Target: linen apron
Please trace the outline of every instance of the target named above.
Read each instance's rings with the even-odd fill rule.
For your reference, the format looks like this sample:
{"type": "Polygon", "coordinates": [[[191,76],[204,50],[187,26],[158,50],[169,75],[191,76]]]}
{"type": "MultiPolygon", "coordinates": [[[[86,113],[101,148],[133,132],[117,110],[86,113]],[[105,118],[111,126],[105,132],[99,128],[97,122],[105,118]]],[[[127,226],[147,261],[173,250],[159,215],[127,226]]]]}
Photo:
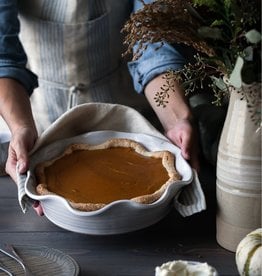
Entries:
{"type": "Polygon", "coordinates": [[[43,132],[47,127],[67,110],[77,105],[88,102],[97,102],[118,103],[133,107],[146,116],[149,109],[149,105],[143,96],[136,93],[133,89],[132,81],[127,68],[126,61],[120,56],[124,52],[123,43],[123,36],[120,31],[132,10],[132,1],[128,0],[117,1],[113,0],[24,0],[19,2],[19,17],[21,24],[20,38],[28,58],[28,67],[39,76],[39,88],[36,89],[31,97],[32,109],[39,133],[43,132]]]}

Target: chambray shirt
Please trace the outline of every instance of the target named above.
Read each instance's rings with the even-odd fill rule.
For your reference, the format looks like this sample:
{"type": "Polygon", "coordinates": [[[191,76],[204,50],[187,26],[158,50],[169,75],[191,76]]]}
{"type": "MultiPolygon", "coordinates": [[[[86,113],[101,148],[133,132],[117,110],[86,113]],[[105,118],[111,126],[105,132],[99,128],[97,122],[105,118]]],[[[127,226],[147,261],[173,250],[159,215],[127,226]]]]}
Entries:
{"type": "MultiPolygon", "coordinates": [[[[23,84],[30,95],[38,85],[38,80],[36,75],[31,71],[27,69],[27,57],[19,38],[19,31],[20,26],[18,18],[18,13],[17,0],[0,0],[0,77],[6,77],[15,79],[23,84]]],[[[181,47],[178,45],[170,45],[166,43],[159,49],[155,50],[158,46],[158,42],[153,44],[149,45],[143,55],[138,60],[129,62],[128,65],[129,71],[132,77],[135,90],[139,93],[143,92],[145,85],[156,76],[166,71],[171,69],[175,70],[182,67],[186,61],[184,57],[189,53],[185,54],[185,47],[181,47]]],[[[134,12],[143,6],[140,1],[134,0],[133,4],[134,12]]],[[[146,0],[145,3],[154,2],[151,0],[146,0]]]]}
{"type": "Polygon", "coordinates": [[[26,70],[27,59],[26,55],[24,51],[21,43],[18,37],[19,31],[19,22],[17,16],[18,16],[17,1],[15,0],[0,0],[0,78],[6,77],[15,79],[22,83],[25,87],[29,94],[31,94],[38,84],[37,80],[37,76],[27,69],[26,70]]]}

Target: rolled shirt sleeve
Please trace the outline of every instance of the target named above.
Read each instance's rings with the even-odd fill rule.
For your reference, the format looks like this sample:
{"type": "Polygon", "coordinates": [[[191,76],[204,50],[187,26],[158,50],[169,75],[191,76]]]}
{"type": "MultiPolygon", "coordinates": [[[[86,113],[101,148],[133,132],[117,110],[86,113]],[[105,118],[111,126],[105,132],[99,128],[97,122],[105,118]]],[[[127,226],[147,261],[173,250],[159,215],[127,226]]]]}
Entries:
{"type": "Polygon", "coordinates": [[[159,43],[155,43],[149,45],[142,55],[138,60],[129,62],[128,65],[129,71],[132,77],[135,90],[139,93],[143,92],[144,88],[148,82],[157,76],[169,70],[177,70],[181,68],[185,65],[186,61],[183,54],[176,49],[181,46],[175,47],[166,43],[159,49],[159,43]]]}
{"type": "Polygon", "coordinates": [[[0,0],[0,78],[6,77],[15,79],[21,83],[26,89],[30,95],[33,91],[38,85],[37,76],[27,68],[26,69],[27,59],[26,55],[18,36],[20,29],[20,24],[18,19],[18,15],[17,0],[0,0]]]}
{"type": "MultiPolygon", "coordinates": [[[[153,44],[148,44],[146,50],[144,50],[142,55],[137,60],[128,62],[128,68],[133,80],[133,84],[135,89],[138,93],[142,93],[144,90],[144,88],[148,82],[157,76],[169,70],[176,70],[180,69],[190,60],[192,60],[193,54],[191,48],[176,44],[170,45],[172,44],[164,43],[160,48],[160,43],[151,43],[153,44]]],[[[142,8],[142,2],[137,0],[138,1],[134,1],[134,12],[142,8]]],[[[144,3],[150,3],[154,1],[148,0],[144,3]]],[[[136,45],[133,51],[136,51],[136,45]]]]}

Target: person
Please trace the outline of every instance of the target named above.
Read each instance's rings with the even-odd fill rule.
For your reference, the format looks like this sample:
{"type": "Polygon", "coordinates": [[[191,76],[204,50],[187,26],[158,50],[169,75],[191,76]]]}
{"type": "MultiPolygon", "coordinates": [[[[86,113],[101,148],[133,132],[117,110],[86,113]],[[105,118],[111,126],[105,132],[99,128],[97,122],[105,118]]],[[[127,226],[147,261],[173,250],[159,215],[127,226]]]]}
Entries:
{"type": "MultiPolygon", "coordinates": [[[[120,56],[124,52],[123,39],[120,31],[132,11],[141,8],[142,3],[138,0],[124,0],[120,1],[110,0],[91,0],[87,1],[63,0],[38,0],[32,1],[0,0],[0,114],[10,130],[11,136],[5,170],[16,182],[16,165],[21,174],[27,171],[29,164],[29,154],[39,134],[67,110],[76,105],[87,102],[98,102],[119,103],[133,107],[146,116],[149,109],[154,111],[163,128],[164,132],[169,139],[180,148],[184,158],[188,160],[194,168],[199,169],[199,164],[197,154],[197,138],[192,123],[192,113],[180,85],[175,84],[175,93],[170,93],[169,102],[165,108],[158,107],[154,99],[156,93],[165,82],[163,76],[167,70],[179,68],[185,64],[185,57],[173,46],[165,44],[158,51],[154,51],[154,45],[149,46],[140,59],[130,62],[126,67],[126,61],[120,56]],[[138,93],[133,92],[134,88],[138,93]]],[[[153,1],[147,0],[146,4],[153,1]]]]}

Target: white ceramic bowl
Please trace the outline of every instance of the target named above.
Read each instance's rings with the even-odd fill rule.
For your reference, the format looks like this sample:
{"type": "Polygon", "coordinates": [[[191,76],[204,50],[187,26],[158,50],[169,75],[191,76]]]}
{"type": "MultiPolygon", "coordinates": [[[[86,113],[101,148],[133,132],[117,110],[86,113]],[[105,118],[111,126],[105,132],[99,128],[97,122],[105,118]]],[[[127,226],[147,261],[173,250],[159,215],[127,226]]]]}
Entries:
{"type": "Polygon", "coordinates": [[[96,131],[68,139],[57,141],[40,150],[32,156],[27,180],[25,184],[26,194],[31,198],[40,201],[46,217],[53,223],[62,228],[75,232],[88,234],[103,235],[126,233],[147,227],[161,220],[173,207],[172,203],[175,196],[182,187],[191,183],[193,176],[192,169],[185,160],[181,157],[180,149],[166,140],[156,137],[143,134],[130,133],[110,131],[96,131]],[[45,160],[51,159],[60,154],[69,144],[86,142],[90,144],[98,144],[103,142],[110,138],[128,138],[136,141],[142,144],[150,151],[163,150],[168,150],[176,156],[176,168],[182,177],[182,181],[177,181],[170,185],[160,199],[151,204],[141,204],[128,200],[121,200],[115,201],[98,210],[89,212],[85,212],[74,209],[70,206],[66,199],[57,195],[38,195],[35,189],[36,183],[33,171],[36,164],[45,160]]]}

